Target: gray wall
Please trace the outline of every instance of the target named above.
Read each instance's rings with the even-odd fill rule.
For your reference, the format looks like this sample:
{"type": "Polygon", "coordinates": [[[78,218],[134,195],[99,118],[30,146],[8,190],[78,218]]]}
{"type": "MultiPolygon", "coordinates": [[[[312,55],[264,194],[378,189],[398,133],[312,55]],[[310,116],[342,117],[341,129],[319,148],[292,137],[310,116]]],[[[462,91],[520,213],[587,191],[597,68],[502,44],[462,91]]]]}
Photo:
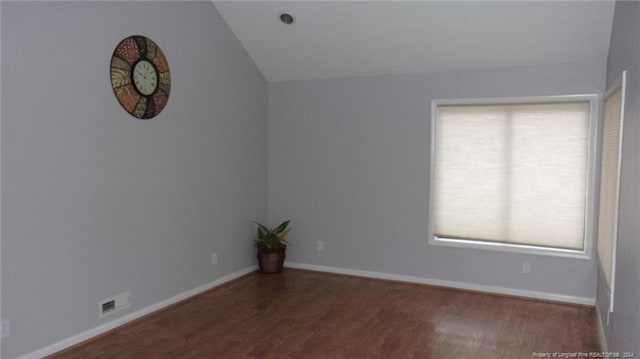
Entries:
{"type": "Polygon", "coordinates": [[[605,82],[605,63],[519,68],[486,71],[416,75],[401,75],[269,83],[269,216],[274,221],[291,217],[294,224],[287,260],[294,262],[460,282],[589,298],[594,298],[596,291],[596,261],[433,246],[427,245],[428,221],[430,103],[432,99],[601,93],[605,82]],[[531,275],[520,274],[522,260],[531,261],[531,275]],[[317,240],[325,240],[325,252],[317,252],[314,245],[317,240]]]}
{"type": "Polygon", "coordinates": [[[2,318],[11,320],[11,335],[2,341],[2,358],[10,358],[31,352],[254,264],[251,220],[266,220],[267,214],[267,121],[267,82],[209,1],[203,2],[119,2],[2,3],[2,318]],[[172,92],[167,106],[159,116],[148,121],[135,120],[122,109],[113,94],[109,78],[110,55],[120,40],[134,34],[147,35],[162,48],[172,69],[172,92]],[[132,307],[122,312],[98,320],[97,302],[124,291],[132,293],[132,307]],[[211,252],[219,253],[219,265],[211,266],[211,252]]]}
{"type": "MultiPolygon", "coordinates": [[[[640,356],[640,264],[640,223],[637,218],[640,211],[640,164],[638,160],[640,129],[640,2],[626,1],[618,1],[616,3],[607,69],[607,85],[612,84],[620,75],[622,71],[627,70],[627,78],[622,158],[617,257],[615,272],[616,278],[614,304],[614,312],[611,317],[610,326],[606,330],[609,351],[631,351],[640,356]]],[[[606,286],[599,285],[598,301],[601,308],[607,304],[606,286]]],[[[606,323],[606,312],[603,310],[603,322],[606,323]]]]}

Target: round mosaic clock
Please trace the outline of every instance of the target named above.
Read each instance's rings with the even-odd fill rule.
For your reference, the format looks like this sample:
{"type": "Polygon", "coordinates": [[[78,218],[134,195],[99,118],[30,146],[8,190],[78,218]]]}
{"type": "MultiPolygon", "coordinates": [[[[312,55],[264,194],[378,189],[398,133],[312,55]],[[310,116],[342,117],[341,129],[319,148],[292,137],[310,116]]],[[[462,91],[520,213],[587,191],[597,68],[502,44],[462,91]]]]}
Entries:
{"type": "Polygon", "coordinates": [[[137,35],[126,38],[119,43],[113,53],[110,66],[112,88],[117,99],[124,109],[133,116],[140,119],[151,119],[160,113],[166,105],[169,97],[171,84],[170,71],[167,61],[163,53],[156,43],[144,36],[137,35]]]}

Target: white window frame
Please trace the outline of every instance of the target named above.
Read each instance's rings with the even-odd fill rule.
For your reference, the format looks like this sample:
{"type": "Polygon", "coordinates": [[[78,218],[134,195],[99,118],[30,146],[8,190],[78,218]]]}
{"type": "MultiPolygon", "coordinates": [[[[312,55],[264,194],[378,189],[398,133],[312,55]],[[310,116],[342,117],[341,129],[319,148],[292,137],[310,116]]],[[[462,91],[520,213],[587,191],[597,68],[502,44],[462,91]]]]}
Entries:
{"type": "Polygon", "coordinates": [[[428,227],[428,245],[473,249],[488,250],[514,253],[564,257],[590,260],[593,254],[594,238],[596,231],[597,219],[595,215],[595,199],[597,194],[596,185],[597,149],[599,145],[597,135],[600,97],[596,94],[583,94],[579,95],[542,96],[524,97],[448,99],[435,99],[431,101],[430,148],[429,216],[428,227]],[[582,250],[574,250],[539,246],[487,241],[446,238],[435,237],[434,224],[434,204],[433,198],[434,193],[436,116],[438,106],[445,105],[492,105],[576,102],[577,101],[589,102],[590,106],[587,158],[586,189],[585,198],[584,245],[582,250]]]}

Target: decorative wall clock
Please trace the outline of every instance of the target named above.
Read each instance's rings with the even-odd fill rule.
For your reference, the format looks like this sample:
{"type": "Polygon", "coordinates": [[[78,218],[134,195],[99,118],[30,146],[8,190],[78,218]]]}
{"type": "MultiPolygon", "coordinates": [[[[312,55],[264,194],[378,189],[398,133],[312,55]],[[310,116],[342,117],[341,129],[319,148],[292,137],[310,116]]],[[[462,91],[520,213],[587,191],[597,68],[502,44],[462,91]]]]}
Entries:
{"type": "Polygon", "coordinates": [[[117,99],[124,109],[133,116],[140,119],[151,119],[160,113],[167,103],[169,97],[171,84],[170,71],[166,58],[160,48],[151,39],[138,35],[125,38],[119,43],[113,53],[110,66],[112,88],[117,99]]]}

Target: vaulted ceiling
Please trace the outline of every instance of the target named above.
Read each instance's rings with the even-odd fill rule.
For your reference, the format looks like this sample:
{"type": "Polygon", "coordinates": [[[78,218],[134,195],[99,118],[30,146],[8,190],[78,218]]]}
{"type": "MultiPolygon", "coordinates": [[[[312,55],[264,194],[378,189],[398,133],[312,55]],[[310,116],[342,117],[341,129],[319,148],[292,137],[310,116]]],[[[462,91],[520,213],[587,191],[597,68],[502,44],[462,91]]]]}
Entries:
{"type": "Polygon", "coordinates": [[[454,71],[569,63],[606,62],[611,31],[614,5],[614,1],[424,1],[395,1],[391,2],[365,1],[237,1],[221,2],[214,1],[215,6],[263,73],[267,81],[298,80],[386,74],[454,71]],[[279,20],[280,13],[289,13],[295,17],[295,22],[289,26],[279,20]]]}

